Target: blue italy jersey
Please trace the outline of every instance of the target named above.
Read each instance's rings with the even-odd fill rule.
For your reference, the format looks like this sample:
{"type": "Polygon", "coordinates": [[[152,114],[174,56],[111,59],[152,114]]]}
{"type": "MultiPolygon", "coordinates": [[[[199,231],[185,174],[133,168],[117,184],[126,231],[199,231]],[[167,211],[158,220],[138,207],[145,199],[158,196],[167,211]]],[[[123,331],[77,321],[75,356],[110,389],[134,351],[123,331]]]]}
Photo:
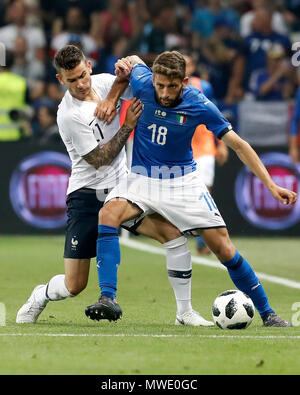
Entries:
{"type": "Polygon", "coordinates": [[[143,65],[136,65],[131,72],[130,83],[134,97],[140,98],[145,107],[135,130],[132,161],[132,171],[149,177],[160,178],[178,177],[196,170],[196,165],[193,158],[191,143],[196,127],[200,124],[204,124],[214,133],[217,138],[221,138],[227,132],[232,129],[231,125],[224,117],[214,104],[196,88],[188,85],[183,91],[179,104],[171,108],[161,107],[156,100],[155,91],[152,81],[152,74],[150,69],[143,65]]]}

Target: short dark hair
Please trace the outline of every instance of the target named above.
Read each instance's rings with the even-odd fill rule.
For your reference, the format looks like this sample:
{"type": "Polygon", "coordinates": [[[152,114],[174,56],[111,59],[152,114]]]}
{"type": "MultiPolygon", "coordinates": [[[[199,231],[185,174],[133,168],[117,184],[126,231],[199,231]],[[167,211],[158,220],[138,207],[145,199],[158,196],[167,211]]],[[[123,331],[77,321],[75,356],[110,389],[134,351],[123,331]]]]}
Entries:
{"type": "Polygon", "coordinates": [[[168,77],[173,78],[178,78],[182,80],[186,77],[186,63],[184,58],[182,54],[177,51],[166,51],[158,55],[153,64],[152,69],[152,73],[162,74],[168,77]]]}
{"type": "Polygon", "coordinates": [[[54,57],[53,65],[59,73],[61,69],[68,70],[72,70],[80,64],[82,60],[86,61],[85,55],[84,54],[81,49],[74,45],[66,45],[56,52],[56,53],[54,57]]]}

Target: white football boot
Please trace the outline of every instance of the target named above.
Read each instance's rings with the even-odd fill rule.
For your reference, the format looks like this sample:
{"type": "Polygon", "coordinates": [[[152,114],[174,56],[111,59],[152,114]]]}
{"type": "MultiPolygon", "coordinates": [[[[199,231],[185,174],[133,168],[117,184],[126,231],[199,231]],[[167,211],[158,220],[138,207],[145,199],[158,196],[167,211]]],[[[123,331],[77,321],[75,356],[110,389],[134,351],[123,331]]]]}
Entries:
{"type": "Polygon", "coordinates": [[[46,300],[44,304],[42,304],[38,303],[37,299],[35,294],[37,290],[43,287],[45,287],[45,285],[39,285],[35,287],[26,303],[20,308],[17,314],[16,321],[17,324],[28,324],[35,323],[37,320],[39,316],[46,306],[48,302],[46,300]]]}
{"type": "Polygon", "coordinates": [[[193,310],[192,311],[186,312],[180,315],[176,315],[175,325],[197,326],[207,327],[211,327],[214,326],[214,323],[205,319],[197,312],[193,310]]]}

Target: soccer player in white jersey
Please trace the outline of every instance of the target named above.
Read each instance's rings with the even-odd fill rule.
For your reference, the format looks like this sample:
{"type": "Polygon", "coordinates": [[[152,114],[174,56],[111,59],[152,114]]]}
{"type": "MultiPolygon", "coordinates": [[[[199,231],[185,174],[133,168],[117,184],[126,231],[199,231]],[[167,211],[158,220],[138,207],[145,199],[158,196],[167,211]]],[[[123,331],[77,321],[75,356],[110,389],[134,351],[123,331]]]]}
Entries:
{"type": "MultiPolygon", "coordinates": [[[[121,92],[128,86],[128,82],[116,81],[114,75],[104,74],[91,76],[91,64],[85,58],[81,50],[72,45],[67,45],[56,53],[54,63],[58,73],[57,78],[67,89],[58,110],[57,119],[60,133],[72,162],[72,169],[67,192],[67,211],[68,219],[66,231],[64,256],[65,274],[57,274],[46,284],[35,287],[28,300],[18,311],[16,323],[34,323],[49,301],[56,301],[77,295],[87,286],[91,258],[96,256],[98,214],[109,191],[127,176],[126,158],[124,146],[142,111],[140,100],[134,99],[127,112],[124,125],[120,128],[119,114],[112,120],[116,108],[120,107],[118,100],[121,92]],[[101,121],[96,117],[100,112],[111,123],[101,121]],[[102,108],[97,104],[107,98],[102,108]]],[[[191,267],[191,256],[185,239],[178,229],[156,214],[128,224],[129,230],[152,237],[165,245],[167,257],[167,262],[171,261],[174,268],[187,274],[187,278],[181,278],[175,283],[171,281],[179,307],[183,314],[184,325],[203,326],[210,326],[214,324],[204,319],[191,309],[191,293],[190,288],[191,270],[182,270],[181,265],[191,267]]],[[[132,92],[127,88],[122,97],[132,99],[132,92]]],[[[104,305],[111,301],[102,301],[104,305]]],[[[103,315],[102,319],[111,319],[103,315]]]]}
{"type": "MultiPolygon", "coordinates": [[[[264,326],[272,326],[287,327],[292,325],[277,315],[271,307],[264,289],[249,263],[240,255],[230,239],[224,221],[204,183],[198,174],[191,147],[191,141],[196,127],[200,124],[204,124],[220,139],[236,152],[241,161],[265,184],[274,198],[278,199],[281,203],[290,205],[296,202],[297,194],[274,183],[262,162],[250,145],[238,136],[214,104],[207,99],[198,89],[188,85],[186,74],[184,57],[176,51],[162,53],[156,59],[151,70],[136,56],[120,59],[116,65],[116,75],[130,76],[130,84],[134,96],[140,98],[144,105],[144,110],[138,121],[135,131],[131,172],[126,180],[122,181],[108,196],[99,216],[99,232],[97,260],[101,262],[99,269],[99,282],[101,293],[114,300],[116,292],[117,270],[121,257],[116,254],[118,241],[116,236],[119,225],[130,218],[145,213],[157,212],[171,222],[183,233],[200,235],[226,268],[235,286],[251,298],[262,319],[264,326]]],[[[102,312],[101,297],[100,301],[86,308],[86,315],[93,319],[102,312]]]]}

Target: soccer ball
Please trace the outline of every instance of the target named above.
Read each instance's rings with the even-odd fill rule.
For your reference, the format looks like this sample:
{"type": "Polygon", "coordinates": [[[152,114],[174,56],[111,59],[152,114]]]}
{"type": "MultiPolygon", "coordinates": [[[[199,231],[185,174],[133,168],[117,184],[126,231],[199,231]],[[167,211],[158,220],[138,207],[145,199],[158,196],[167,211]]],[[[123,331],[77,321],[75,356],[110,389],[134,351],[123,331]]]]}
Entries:
{"type": "Polygon", "coordinates": [[[250,325],[254,318],[255,310],[253,303],[249,296],[242,292],[238,290],[228,290],[218,295],[214,302],[212,309],[212,313],[213,319],[215,323],[219,328],[224,329],[245,329],[250,325]]]}

